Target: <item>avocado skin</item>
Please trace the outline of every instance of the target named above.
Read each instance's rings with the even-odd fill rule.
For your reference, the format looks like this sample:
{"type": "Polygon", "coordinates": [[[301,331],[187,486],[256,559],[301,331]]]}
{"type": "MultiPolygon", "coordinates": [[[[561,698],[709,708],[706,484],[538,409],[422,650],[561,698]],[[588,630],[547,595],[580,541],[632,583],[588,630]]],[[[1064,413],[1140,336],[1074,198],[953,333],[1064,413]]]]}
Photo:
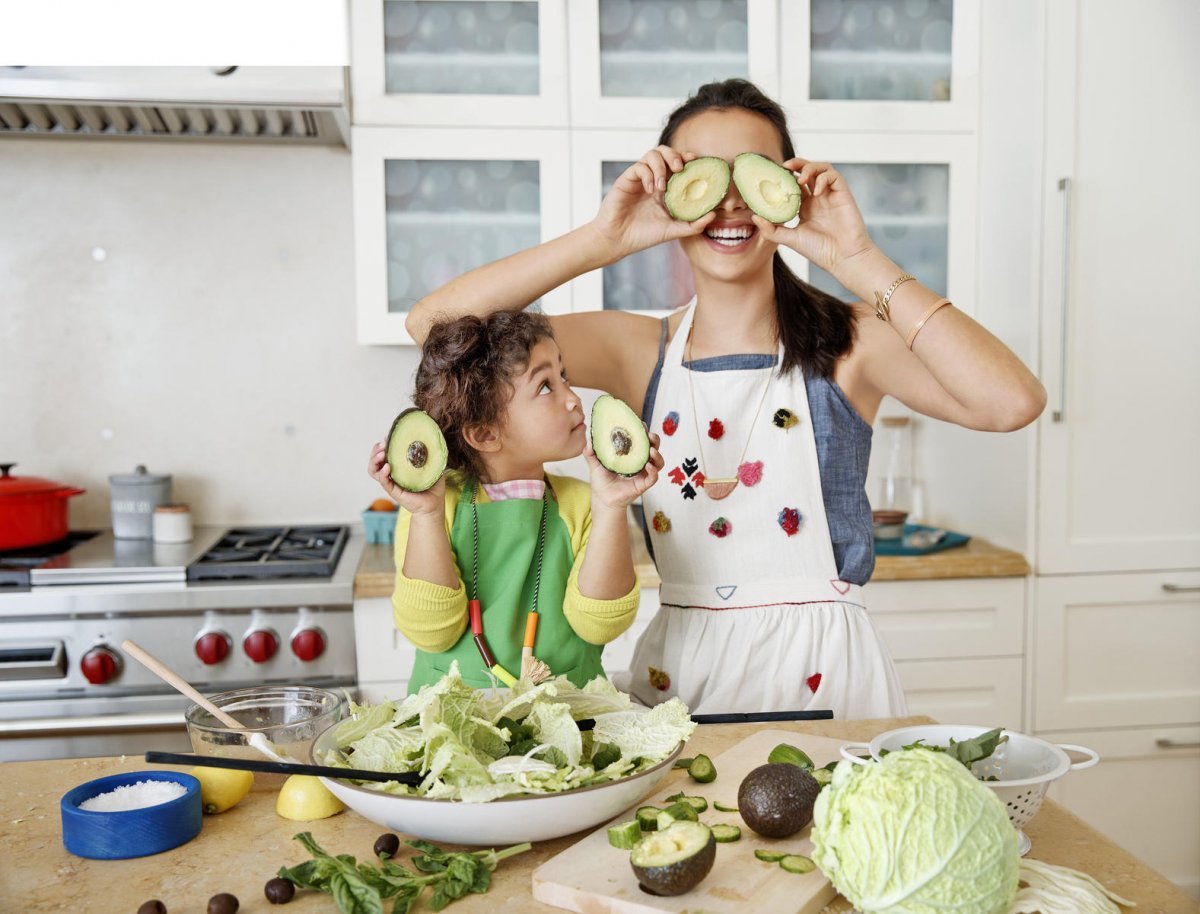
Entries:
{"type": "Polygon", "coordinates": [[[740,784],[738,796],[739,812],[746,824],[755,832],[765,837],[778,838],[788,837],[798,832],[811,822],[813,809],[820,787],[811,774],[792,764],[786,763],[769,763],[752,770],[740,784]]]}
{"type": "Polygon", "coordinates": [[[707,876],[715,862],[716,850],[716,842],[710,832],[707,841],[699,851],[691,856],[671,864],[660,866],[639,866],[631,862],[632,868],[640,884],[652,894],[664,896],[672,896],[684,894],[696,886],[707,876]]]}

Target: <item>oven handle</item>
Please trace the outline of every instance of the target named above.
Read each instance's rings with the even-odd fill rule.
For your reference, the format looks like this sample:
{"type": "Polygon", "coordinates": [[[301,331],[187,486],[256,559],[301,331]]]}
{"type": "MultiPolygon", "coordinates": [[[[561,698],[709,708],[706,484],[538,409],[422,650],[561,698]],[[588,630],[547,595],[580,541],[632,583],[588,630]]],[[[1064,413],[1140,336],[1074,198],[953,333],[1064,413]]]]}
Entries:
{"type": "Polygon", "coordinates": [[[78,717],[46,718],[10,721],[0,721],[0,739],[19,738],[35,736],[66,736],[137,731],[148,731],[186,727],[183,712],[162,712],[78,717]]]}

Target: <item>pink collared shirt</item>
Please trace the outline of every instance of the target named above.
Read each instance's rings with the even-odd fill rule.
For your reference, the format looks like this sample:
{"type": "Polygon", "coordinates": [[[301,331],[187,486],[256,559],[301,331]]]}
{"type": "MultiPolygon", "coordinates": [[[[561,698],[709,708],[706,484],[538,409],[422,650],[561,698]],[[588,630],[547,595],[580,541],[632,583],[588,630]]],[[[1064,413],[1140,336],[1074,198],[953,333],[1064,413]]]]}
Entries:
{"type": "Polygon", "coordinates": [[[541,479],[517,479],[494,484],[483,483],[483,487],[492,503],[510,499],[531,499],[538,500],[542,499],[545,491],[545,482],[541,479]]]}

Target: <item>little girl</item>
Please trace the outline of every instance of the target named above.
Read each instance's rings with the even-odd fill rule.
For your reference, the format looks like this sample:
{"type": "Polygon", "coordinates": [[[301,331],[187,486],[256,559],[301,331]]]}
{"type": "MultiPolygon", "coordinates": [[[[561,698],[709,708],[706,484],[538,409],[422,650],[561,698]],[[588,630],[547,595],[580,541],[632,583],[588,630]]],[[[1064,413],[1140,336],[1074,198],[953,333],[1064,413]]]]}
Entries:
{"type": "Polygon", "coordinates": [[[391,481],[384,441],[373,446],[368,471],[401,507],[395,538],[396,583],[393,598],[395,625],[419,649],[409,685],[410,694],[442,677],[456,659],[464,681],[478,688],[521,677],[523,646],[530,644],[524,664],[527,679],[564,674],[579,687],[601,674],[601,647],[623,633],[635,619],[640,594],[631,556],[625,508],[654,483],[663,464],[653,437],[650,463],[635,477],[623,478],[606,471],[592,453],[580,401],[568,383],[549,320],[532,312],[499,312],[482,318],[471,316],[433,325],[424,343],[413,400],[440,426],[447,442],[450,473],[424,494],[407,492],[391,481]],[[567,476],[547,476],[543,464],[582,454],[589,464],[591,485],[567,476]]]}

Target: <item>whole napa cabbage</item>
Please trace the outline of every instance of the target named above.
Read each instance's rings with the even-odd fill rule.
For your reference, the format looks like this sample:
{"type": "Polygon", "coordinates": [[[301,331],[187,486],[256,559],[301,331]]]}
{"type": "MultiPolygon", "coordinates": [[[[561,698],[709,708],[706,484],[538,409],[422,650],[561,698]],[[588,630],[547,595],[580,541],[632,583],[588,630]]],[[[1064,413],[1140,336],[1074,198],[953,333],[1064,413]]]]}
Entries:
{"type": "Polygon", "coordinates": [[[861,766],[842,761],[815,804],[812,834],[815,862],[838,890],[865,914],[1001,914],[1008,911],[1018,888],[1017,835],[995,793],[981,783],[960,763],[945,754],[922,749],[891,752],[879,762],[861,766]]]}

